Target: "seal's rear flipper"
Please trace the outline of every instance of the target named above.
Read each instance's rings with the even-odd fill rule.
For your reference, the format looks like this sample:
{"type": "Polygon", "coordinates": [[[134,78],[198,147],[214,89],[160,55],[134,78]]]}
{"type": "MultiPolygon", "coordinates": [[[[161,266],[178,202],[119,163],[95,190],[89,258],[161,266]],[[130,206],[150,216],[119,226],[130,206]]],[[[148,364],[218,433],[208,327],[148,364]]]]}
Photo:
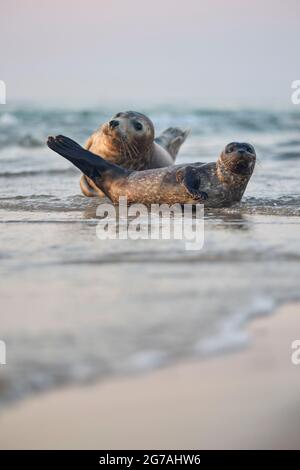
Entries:
{"type": "Polygon", "coordinates": [[[175,162],[175,160],[178,152],[182,144],[183,144],[190,132],[190,129],[185,130],[175,127],[171,127],[162,132],[162,134],[155,139],[155,142],[165,148],[172,157],[175,162]]]}
{"type": "Polygon", "coordinates": [[[114,170],[119,174],[125,173],[125,170],[109,162],[87,150],[83,149],[81,146],[71,139],[64,136],[60,135],[56,137],[49,137],[47,141],[47,146],[68,160],[83,172],[87,176],[92,179],[101,177],[103,173],[109,170],[114,170]]]}

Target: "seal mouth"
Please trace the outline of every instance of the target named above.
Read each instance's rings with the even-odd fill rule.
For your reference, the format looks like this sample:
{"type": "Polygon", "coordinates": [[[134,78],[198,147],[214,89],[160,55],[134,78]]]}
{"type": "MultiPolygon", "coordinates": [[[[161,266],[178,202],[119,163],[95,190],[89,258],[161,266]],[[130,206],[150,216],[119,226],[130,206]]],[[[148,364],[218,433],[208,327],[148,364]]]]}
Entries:
{"type": "Polygon", "coordinates": [[[126,136],[124,132],[121,131],[123,130],[119,128],[121,127],[111,127],[108,122],[103,125],[102,130],[105,135],[110,138],[115,142],[117,142],[119,143],[126,138],[126,136]]]}
{"type": "Polygon", "coordinates": [[[253,171],[254,163],[252,159],[246,158],[248,159],[242,158],[239,159],[238,158],[233,169],[231,170],[235,173],[243,175],[251,175],[253,171]]]}
{"type": "Polygon", "coordinates": [[[226,155],[225,159],[221,159],[226,169],[237,175],[244,176],[250,176],[253,172],[255,164],[256,159],[255,155],[243,154],[238,153],[240,152],[234,152],[228,156],[226,155]]]}

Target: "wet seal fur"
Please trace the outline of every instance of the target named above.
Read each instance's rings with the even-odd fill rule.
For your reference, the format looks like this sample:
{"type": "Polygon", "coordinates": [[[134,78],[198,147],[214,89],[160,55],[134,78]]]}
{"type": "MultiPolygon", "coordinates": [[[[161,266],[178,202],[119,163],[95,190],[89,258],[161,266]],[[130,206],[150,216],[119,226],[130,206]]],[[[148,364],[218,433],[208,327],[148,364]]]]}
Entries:
{"type": "Polygon", "coordinates": [[[169,167],[139,171],[129,170],[109,162],[84,149],[74,141],[64,136],[48,137],[47,145],[72,163],[93,181],[97,187],[109,197],[113,203],[118,203],[121,196],[127,197],[128,203],[142,203],[146,205],[165,203],[171,205],[176,203],[189,204],[204,203],[206,207],[227,207],[241,200],[254,169],[256,158],[256,154],[252,144],[233,142],[227,145],[216,162],[212,163],[200,163],[168,166],[169,167]]]}
{"type": "MultiPolygon", "coordinates": [[[[154,168],[159,168],[173,165],[180,147],[188,135],[189,131],[173,127],[166,129],[158,138],[154,138],[155,133],[153,123],[148,117],[141,113],[133,111],[127,111],[118,113],[91,135],[85,144],[85,148],[95,154],[113,163],[128,169],[139,171],[154,168]]],[[[103,194],[94,182],[85,175],[82,175],[80,182],[81,191],[86,196],[91,197],[103,194]]]]}

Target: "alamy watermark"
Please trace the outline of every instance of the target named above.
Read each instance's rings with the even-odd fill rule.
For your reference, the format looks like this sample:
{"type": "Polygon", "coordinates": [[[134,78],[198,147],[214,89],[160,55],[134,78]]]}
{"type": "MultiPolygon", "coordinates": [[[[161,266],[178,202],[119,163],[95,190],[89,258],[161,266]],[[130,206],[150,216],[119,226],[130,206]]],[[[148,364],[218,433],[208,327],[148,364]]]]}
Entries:
{"type": "Polygon", "coordinates": [[[0,104],[6,104],[6,85],[4,81],[2,80],[0,80],[0,104]]]}
{"type": "Polygon", "coordinates": [[[6,343],[2,340],[0,340],[0,365],[6,365],[6,343]]]}
{"type": "Polygon", "coordinates": [[[119,205],[116,206],[110,203],[99,204],[96,213],[101,220],[97,223],[96,234],[100,240],[114,239],[123,240],[129,239],[134,240],[180,240],[184,241],[186,250],[201,250],[204,243],[204,204],[174,204],[170,206],[167,204],[153,204],[149,207],[142,204],[134,204],[128,205],[126,197],[119,197],[119,205]]]}
{"type": "Polygon", "coordinates": [[[291,345],[291,348],[294,350],[291,356],[291,361],[293,365],[299,365],[300,363],[300,340],[294,340],[291,345]]]}
{"type": "Polygon", "coordinates": [[[300,80],[294,80],[291,85],[291,88],[295,91],[293,91],[291,96],[291,100],[293,104],[298,105],[300,104],[300,80]]]}

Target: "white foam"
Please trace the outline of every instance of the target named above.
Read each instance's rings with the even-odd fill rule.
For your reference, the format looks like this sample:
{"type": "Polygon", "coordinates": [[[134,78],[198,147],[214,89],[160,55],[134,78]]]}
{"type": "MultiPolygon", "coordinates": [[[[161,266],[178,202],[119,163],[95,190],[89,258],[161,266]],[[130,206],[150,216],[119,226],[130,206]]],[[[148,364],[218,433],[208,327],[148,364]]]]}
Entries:
{"type": "Polygon", "coordinates": [[[257,298],[247,307],[235,313],[219,326],[218,330],[215,334],[196,343],[195,347],[195,351],[198,355],[205,356],[214,355],[222,351],[229,351],[242,348],[248,344],[250,340],[249,334],[244,328],[247,321],[259,315],[265,315],[271,312],[275,306],[274,300],[269,297],[263,296],[257,298]]]}
{"type": "Polygon", "coordinates": [[[150,350],[146,351],[142,351],[135,354],[130,357],[128,361],[128,365],[130,370],[137,371],[146,371],[154,369],[161,367],[166,364],[167,360],[167,356],[164,351],[154,350],[150,350]]]}
{"type": "Polygon", "coordinates": [[[0,124],[4,126],[8,126],[16,124],[18,121],[18,120],[14,115],[7,113],[5,113],[0,116],[0,124]]]}

